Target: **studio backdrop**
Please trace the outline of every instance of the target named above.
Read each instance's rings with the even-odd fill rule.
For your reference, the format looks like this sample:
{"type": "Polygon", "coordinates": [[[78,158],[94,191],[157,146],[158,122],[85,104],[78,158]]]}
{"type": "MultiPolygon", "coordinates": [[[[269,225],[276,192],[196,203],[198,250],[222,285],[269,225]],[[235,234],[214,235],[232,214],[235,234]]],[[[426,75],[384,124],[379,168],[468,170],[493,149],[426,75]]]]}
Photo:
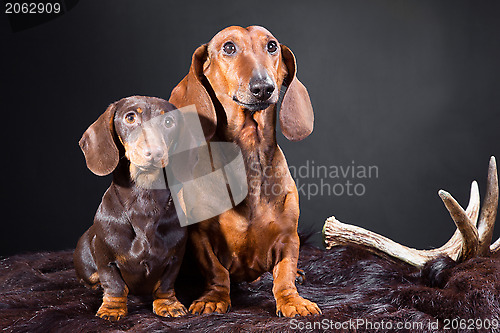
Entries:
{"type": "MultiPolygon", "coordinates": [[[[483,196],[490,155],[500,156],[500,3],[495,1],[190,1],[63,1],[61,14],[43,17],[0,14],[1,62],[1,129],[2,156],[0,257],[30,251],[73,249],[79,237],[92,223],[94,214],[112,178],[95,176],[87,169],[78,141],[85,130],[112,102],[129,95],[146,95],[168,99],[171,91],[188,71],[193,51],[226,26],[262,25],[292,50],[297,58],[298,77],[309,91],[315,114],[315,126],[312,135],[300,142],[289,142],[278,130],[278,140],[299,190],[301,214],[298,226],[303,233],[313,233],[312,241],[321,246],[321,229],[326,218],[334,215],[341,221],[361,226],[412,247],[427,248],[440,246],[454,233],[455,226],[437,194],[439,188],[451,192],[463,206],[467,205],[471,181],[477,180],[483,196]]],[[[493,239],[500,235],[498,226],[493,239]]]]}

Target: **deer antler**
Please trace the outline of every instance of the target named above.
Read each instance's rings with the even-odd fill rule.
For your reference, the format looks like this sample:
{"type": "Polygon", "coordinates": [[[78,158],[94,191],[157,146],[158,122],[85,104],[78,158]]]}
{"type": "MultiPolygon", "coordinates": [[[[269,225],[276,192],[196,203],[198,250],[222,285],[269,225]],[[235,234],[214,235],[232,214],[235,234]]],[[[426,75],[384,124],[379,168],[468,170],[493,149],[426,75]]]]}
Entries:
{"type": "Polygon", "coordinates": [[[401,245],[385,237],[357,226],[342,223],[332,216],[326,220],[323,230],[323,235],[327,249],[334,246],[341,245],[356,244],[364,246],[369,250],[377,254],[381,252],[406,262],[414,266],[421,267],[429,260],[445,254],[456,261],[460,262],[474,257],[487,255],[500,249],[500,238],[490,246],[497,212],[499,194],[497,169],[495,157],[491,156],[488,173],[486,193],[480,213],[479,212],[480,204],[479,189],[476,181],[472,182],[469,205],[465,211],[460,205],[448,192],[441,190],[438,193],[445,205],[457,227],[456,231],[450,240],[440,248],[429,250],[418,250],[401,245]]]}

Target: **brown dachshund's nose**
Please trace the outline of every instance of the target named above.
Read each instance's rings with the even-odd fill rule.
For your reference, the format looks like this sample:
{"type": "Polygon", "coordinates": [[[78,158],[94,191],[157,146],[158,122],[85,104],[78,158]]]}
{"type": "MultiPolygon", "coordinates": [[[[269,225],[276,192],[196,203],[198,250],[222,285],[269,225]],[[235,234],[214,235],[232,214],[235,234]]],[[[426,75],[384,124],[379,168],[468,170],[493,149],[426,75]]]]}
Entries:
{"type": "Polygon", "coordinates": [[[260,101],[265,101],[270,98],[274,91],[275,87],[273,83],[268,76],[264,78],[258,76],[252,78],[249,83],[249,88],[254,97],[260,101]]]}
{"type": "Polygon", "coordinates": [[[154,147],[149,146],[144,148],[143,153],[146,160],[152,162],[150,161],[158,160],[162,159],[164,155],[163,149],[159,146],[152,146],[154,147]]]}

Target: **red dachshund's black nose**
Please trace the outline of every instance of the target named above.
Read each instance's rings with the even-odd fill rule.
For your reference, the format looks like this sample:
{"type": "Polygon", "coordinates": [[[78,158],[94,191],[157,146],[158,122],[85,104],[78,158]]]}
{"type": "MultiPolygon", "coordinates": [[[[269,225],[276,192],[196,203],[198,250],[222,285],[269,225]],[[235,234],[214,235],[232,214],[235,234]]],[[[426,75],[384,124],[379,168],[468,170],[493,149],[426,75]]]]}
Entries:
{"type": "Polygon", "coordinates": [[[270,78],[266,76],[265,78],[259,77],[254,77],[250,80],[249,85],[249,89],[255,98],[263,102],[269,99],[273,93],[275,89],[275,87],[270,78]]]}

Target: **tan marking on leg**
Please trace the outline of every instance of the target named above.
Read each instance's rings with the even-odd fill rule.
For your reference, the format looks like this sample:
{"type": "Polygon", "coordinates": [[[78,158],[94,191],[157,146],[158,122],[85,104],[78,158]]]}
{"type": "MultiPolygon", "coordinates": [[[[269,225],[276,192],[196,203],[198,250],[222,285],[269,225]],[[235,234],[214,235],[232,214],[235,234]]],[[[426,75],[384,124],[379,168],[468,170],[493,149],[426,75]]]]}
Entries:
{"type": "Polygon", "coordinates": [[[98,272],[94,272],[89,278],[89,280],[91,284],[95,284],[99,282],[99,276],[98,272]]]}
{"type": "Polygon", "coordinates": [[[100,318],[112,321],[117,321],[121,319],[126,316],[127,312],[127,296],[121,297],[115,297],[104,295],[102,304],[96,314],[100,318]]]}

